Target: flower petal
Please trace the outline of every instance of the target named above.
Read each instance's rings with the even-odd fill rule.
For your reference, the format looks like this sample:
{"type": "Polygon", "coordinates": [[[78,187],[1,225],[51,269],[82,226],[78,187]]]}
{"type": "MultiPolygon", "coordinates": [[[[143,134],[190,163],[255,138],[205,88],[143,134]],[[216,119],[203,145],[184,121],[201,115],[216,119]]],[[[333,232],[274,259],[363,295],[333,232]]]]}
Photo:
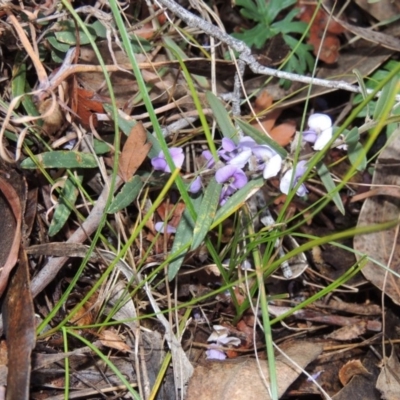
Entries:
{"type": "Polygon", "coordinates": [[[259,145],[255,146],[251,149],[256,158],[262,161],[267,161],[275,155],[276,153],[273,149],[266,145],[259,145]]]}
{"type": "Polygon", "coordinates": [[[281,169],[282,165],[282,159],[280,155],[276,154],[267,162],[263,172],[263,175],[264,179],[268,179],[277,175],[281,169]]]}
{"type": "Polygon", "coordinates": [[[176,228],[171,226],[172,225],[167,224],[165,230],[165,222],[157,222],[154,226],[156,231],[162,233],[162,234],[167,233],[176,233],[176,228]]]}
{"type": "Polygon", "coordinates": [[[291,186],[290,184],[292,180],[292,176],[294,171],[293,169],[289,169],[289,170],[285,172],[285,173],[281,179],[280,184],[280,191],[285,194],[287,194],[290,192],[291,186]]]}
{"type": "Polygon", "coordinates": [[[308,120],[308,124],[309,128],[317,132],[318,133],[326,130],[327,129],[332,127],[332,121],[330,117],[328,115],[320,113],[311,114],[308,120]]]}
{"type": "Polygon", "coordinates": [[[235,189],[239,189],[243,187],[247,184],[248,180],[247,176],[246,175],[242,170],[238,169],[234,174],[233,176],[234,180],[231,184],[230,186],[231,186],[235,189]]]}
{"type": "Polygon", "coordinates": [[[155,171],[156,170],[166,172],[167,163],[164,157],[153,157],[155,158],[151,159],[151,163],[155,171]]]}
{"type": "Polygon", "coordinates": [[[332,128],[328,128],[323,131],[322,132],[318,137],[313,147],[315,151],[316,150],[322,150],[330,140],[331,140],[333,131],[332,128]]]}
{"type": "Polygon", "coordinates": [[[296,193],[297,195],[297,196],[301,197],[305,196],[308,192],[308,191],[305,185],[303,184],[301,184],[298,189],[296,193]]]}
{"type": "Polygon", "coordinates": [[[243,147],[252,148],[258,144],[254,141],[254,139],[249,136],[245,136],[239,140],[239,142],[238,147],[245,148],[243,147]]]}
{"type": "Polygon", "coordinates": [[[206,163],[206,168],[210,168],[214,167],[215,163],[214,157],[213,157],[212,153],[208,150],[204,150],[201,155],[205,159],[206,163]]]}
{"type": "Polygon", "coordinates": [[[199,176],[195,178],[190,185],[188,190],[189,192],[194,194],[199,192],[200,191],[202,187],[202,184],[201,177],[199,176]]]}
{"type": "Polygon", "coordinates": [[[237,166],[239,168],[243,168],[248,161],[251,155],[251,149],[247,148],[244,148],[239,154],[232,158],[228,161],[228,164],[237,166]]]}
{"type": "MultiPolygon", "coordinates": [[[[169,149],[170,153],[171,156],[176,167],[177,168],[181,168],[183,164],[185,155],[184,157],[183,149],[181,148],[176,148],[174,147],[169,149]]],[[[171,172],[170,170],[166,172],[171,172]]]]}
{"type": "Polygon", "coordinates": [[[225,151],[230,152],[235,151],[237,148],[236,144],[230,139],[225,137],[222,140],[222,147],[225,151]]]}
{"type": "Polygon", "coordinates": [[[225,360],[227,357],[225,353],[217,349],[213,349],[211,347],[210,349],[206,351],[206,358],[208,359],[221,360],[225,360]]]}
{"type": "Polygon", "coordinates": [[[227,165],[217,170],[215,176],[217,182],[220,183],[224,183],[228,181],[238,169],[236,166],[232,165],[227,165]]]}
{"type": "Polygon", "coordinates": [[[315,140],[316,142],[318,136],[316,132],[315,131],[310,129],[311,130],[304,131],[302,134],[302,136],[303,140],[309,143],[315,143],[315,140]]]}

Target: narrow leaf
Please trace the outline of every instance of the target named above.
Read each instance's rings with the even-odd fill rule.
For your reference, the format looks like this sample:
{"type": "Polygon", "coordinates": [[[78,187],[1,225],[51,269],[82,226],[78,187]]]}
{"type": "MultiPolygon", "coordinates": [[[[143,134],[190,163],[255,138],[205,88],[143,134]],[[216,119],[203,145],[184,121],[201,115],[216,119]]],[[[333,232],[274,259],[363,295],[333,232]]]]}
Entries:
{"type": "Polygon", "coordinates": [[[145,159],[151,147],[151,143],[147,143],[147,137],[146,132],[141,121],[132,128],[127,140],[124,145],[119,161],[119,174],[126,183],[134,174],[145,159]]]}
{"type": "Polygon", "coordinates": [[[359,157],[363,154],[362,160],[357,166],[357,170],[359,171],[363,171],[366,169],[367,165],[367,159],[365,154],[364,149],[361,143],[355,143],[357,144],[350,146],[349,144],[348,149],[348,156],[350,161],[352,165],[355,165],[358,161],[359,157]]]}
{"type": "Polygon", "coordinates": [[[206,98],[210,106],[213,111],[213,114],[217,121],[217,123],[224,137],[230,138],[232,140],[237,144],[238,142],[238,133],[234,126],[228,113],[226,109],[219,99],[211,92],[207,90],[206,94],[206,98]]]}
{"type": "Polygon", "coordinates": [[[121,210],[131,204],[135,200],[143,186],[143,183],[139,176],[136,175],[129,180],[125,184],[112,202],[107,213],[109,214],[113,214],[121,210]]]}
{"type": "Polygon", "coordinates": [[[327,191],[327,196],[331,197],[333,201],[339,210],[344,216],[345,210],[339,193],[336,189],[336,186],[326,165],[321,162],[316,165],[317,171],[327,191]]]}
{"type": "Polygon", "coordinates": [[[399,77],[394,77],[383,87],[381,96],[377,99],[375,110],[374,108],[373,118],[375,121],[379,121],[386,111],[389,106],[391,108],[394,103],[396,94],[398,94],[399,90],[399,77]]]}
{"type": "Polygon", "coordinates": [[[171,281],[175,278],[183,262],[193,235],[194,222],[190,215],[189,211],[186,209],[183,214],[176,231],[174,240],[173,245],[170,254],[181,253],[176,257],[175,257],[169,265],[168,270],[168,280],[171,281]],[[183,252],[182,249],[186,249],[183,252]]]}
{"type": "Polygon", "coordinates": [[[202,242],[207,234],[214,219],[217,208],[220,200],[220,196],[222,185],[218,184],[214,177],[210,182],[205,192],[198,214],[197,219],[193,233],[193,240],[191,250],[196,249],[202,242]]]}
{"type": "MultiPolygon", "coordinates": [[[[63,227],[67,221],[72,211],[72,207],[73,207],[76,201],[78,194],[78,189],[75,182],[69,177],[66,181],[61,193],[59,203],[56,207],[52,220],[50,224],[48,233],[49,237],[56,235],[63,227]]],[[[82,175],[77,178],[81,183],[82,179],[82,175]]]]}
{"type": "Polygon", "coordinates": [[[22,168],[29,169],[34,169],[38,168],[38,164],[45,168],[94,168],[99,167],[96,158],[91,154],[87,153],[83,153],[72,151],[53,151],[36,155],[34,160],[30,158],[24,160],[21,164],[22,168]]]}

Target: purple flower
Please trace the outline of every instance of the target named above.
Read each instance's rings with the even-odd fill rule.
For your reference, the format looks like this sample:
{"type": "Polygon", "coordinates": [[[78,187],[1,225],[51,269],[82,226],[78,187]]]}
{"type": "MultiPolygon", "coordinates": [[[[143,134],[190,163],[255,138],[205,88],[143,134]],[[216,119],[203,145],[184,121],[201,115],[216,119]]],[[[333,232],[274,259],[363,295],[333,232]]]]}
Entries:
{"type": "Polygon", "coordinates": [[[218,151],[218,155],[226,162],[231,165],[235,165],[240,168],[243,168],[249,160],[251,156],[251,148],[256,145],[255,141],[249,137],[242,137],[237,146],[230,138],[222,138],[222,149],[218,151]]]}
{"type": "Polygon", "coordinates": [[[194,194],[198,193],[201,189],[202,188],[202,184],[201,177],[199,176],[197,177],[196,177],[190,185],[188,190],[189,192],[194,194]]]}
{"type": "MultiPolygon", "coordinates": [[[[280,189],[283,194],[288,194],[293,187],[296,186],[299,179],[303,176],[307,169],[305,160],[299,161],[294,169],[290,169],[286,171],[282,178],[280,182],[280,189]]],[[[296,194],[301,197],[307,193],[307,190],[304,184],[301,184],[297,190],[296,194]]]]}
{"type": "Polygon", "coordinates": [[[215,175],[216,181],[219,183],[229,183],[224,186],[221,192],[220,199],[220,205],[222,206],[235,191],[245,186],[248,181],[246,174],[239,168],[234,165],[227,165],[219,169],[218,169],[215,175]]]}
{"type": "Polygon", "coordinates": [[[215,178],[218,183],[223,183],[230,182],[230,186],[234,189],[239,189],[245,186],[248,181],[246,174],[238,167],[234,165],[226,165],[216,171],[215,178]]]}
{"type": "MultiPolygon", "coordinates": [[[[164,153],[161,151],[158,156],[151,159],[152,167],[153,165],[154,170],[157,170],[165,172],[171,172],[171,170],[167,163],[164,153]]],[[[184,161],[184,157],[183,150],[184,149],[180,148],[173,147],[169,149],[169,151],[173,161],[176,168],[181,168],[182,165],[184,161]]]]}
{"type": "Polygon", "coordinates": [[[206,359],[223,360],[224,360],[227,358],[226,354],[222,351],[214,347],[218,347],[218,346],[211,344],[209,349],[207,350],[206,351],[206,359]]]}
{"type": "Polygon", "coordinates": [[[165,233],[170,233],[168,234],[175,233],[176,233],[176,228],[168,224],[165,227],[165,222],[157,222],[155,225],[155,230],[160,233],[164,234],[165,233]]]}

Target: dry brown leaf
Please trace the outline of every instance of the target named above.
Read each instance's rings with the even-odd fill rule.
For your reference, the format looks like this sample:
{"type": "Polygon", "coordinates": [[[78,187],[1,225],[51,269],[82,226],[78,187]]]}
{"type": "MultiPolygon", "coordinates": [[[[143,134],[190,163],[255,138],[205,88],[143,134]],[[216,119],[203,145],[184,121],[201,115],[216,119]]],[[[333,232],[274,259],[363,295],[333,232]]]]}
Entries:
{"type": "Polygon", "coordinates": [[[337,20],[342,26],[354,34],[361,37],[366,40],[377,44],[392,50],[400,51],[400,39],[390,35],[380,32],[373,31],[369,28],[358,27],[341,20],[337,20]]]}
{"type": "Polygon", "coordinates": [[[370,350],[367,354],[362,363],[365,368],[369,373],[367,374],[355,374],[349,383],[333,396],[331,400],[351,400],[355,399],[370,400],[380,400],[379,393],[375,390],[375,386],[379,371],[378,367],[376,366],[377,362],[376,355],[370,350]]]}
{"type": "Polygon", "coordinates": [[[398,400],[400,396],[400,364],[396,352],[393,347],[392,353],[389,359],[387,359],[385,363],[377,380],[376,387],[382,394],[381,398],[385,400],[398,400]]]}
{"type": "Polygon", "coordinates": [[[2,268],[0,276],[0,296],[2,295],[6,287],[10,273],[14,267],[18,259],[18,254],[21,241],[22,208],[19,196],[17,192],[12,185],[10,181],[0,175],[0,189],[6,201],[2,200],[0,204],[2,219],[7,224],[3,225],[3,232],[8,231],[7,235],[2,234],[1,241],[1,245],[2,245],[0,262],[2,263],[2,268]]]}
{"type": "Polygon", "coordinates": [[[113,330],[107,329],[109,330],[104,330],[100,335],[100,340],[103,345],[123,352],[131,352],[131,348],[125,343],[117,333],[113,330]]]}
{"type": "Polygon", "coordinates": [[[22,248],[19,252],[19,263],[14,274],[12,274],[5,296],[3,308],[3,314],[5,333],[7,340],[8,356],[7,399],[16,399],[20,400],[29,399],[29,393],[31,370],[31,354],[35,344],[36,335],[35,330],[36,326],[33,303],[30,287],[29,267],[27,257],[25,252],[22,248]]]}
{"type": "MultiPolygon", "coordinates": [[[[280,109],[273,109],[257,121],[252,122],[253,126],[262,132],[266,131],[273,140],[281,146],[285,146],[289,144],[296,131],[296,124],[291,122],[286,122],[275,126],[276,121],[282,112],[280,109]]],[[[256,100],[254,106],[254,112],[258,114],[271,107],[273,103],[273,97],[269,94],[267,90],[262,90],[256,100]]]]}
{"type": "Polygon", "coordinates": [[[358,323],[340,328],[325,336],[325,337],[333,340],[342,341],[347,341],[357,339],[362,335],[366,333],[367,329],[367,325],[365,321],[360,321],[358,323]]]}
{"type": "Polygon", "coordinates": [[[369,0],[355,0],[356,4],[367,12],[375,19],[379,21],[390,20],[394,15],[398,15],[400,12],[400,4],[398,1],[388,0],[380,0],[376,2],[373,2],[369,0]]]}
{"type": "Polygon", "coordinates": [[[340,369],[339,374],[339,379],[343,386],[346,386],[353,376],[357,375],[361,375],[366,376],[370,375],[369,371],[364,367],[360,360],[352,360],[348,362],[340,369]]]}
{"type": "Polygon", "coordinates": [[[138,169],[145,159],[151,147],[151,143],[146,143],[147,139],[146,132],[141,122],[138,122],[132,129],[124,145],[119,161],[119,174],[125,182],[132,178],[137,169],[138,169]]]}
{"type": "MultiPolygon", "coordinates": [[[[358,259],[365,256],[369,256],[373,259],[388,267],[396,273],[400,273],[400,237],[396,236],[396,227],[389,230],[363,235],[357,235],[354,239],[354,247],[358,259]],[[394,247],[393,258],[389,266],[390,260],[393,247],[394,247]]],[[[375,170],[372,181],[372,185],[386,186],[400,186],[400,129],[397,129],[392,135],[386,148],[382,151],[377,160],[375,170]]],[[[358,227],[363,227],[398,219],[400,211],[400,198],[386,195],[367,198],[364,203],[361,210],[358,221],[358,227]]],[[[391,298],[396,304],[400,304],[400,279],[377,264],[369,260],[362,270],[363,276],[376,286],[391,298]]]]}
{"type": "MultiPolygon", "coordinates": [[[[263,375],[268,379],[267,360],[261,360],[259,368],[256,360],[248,358],[239,358],[234,360],[216,361],[206,361],[202,364],[197,366],[193,376],[190,381],[187,396],[187,400],[213,400],[217,399],[222,400],[249,400],[270,399],[267,389],[263,380],[260,375],[260,367],[263,375]]],[[[322,351],[322,347],[315,343],[305,342],[300,342],[290,343],[284,351],[287,355],[303,368],[315,359],[322,351]]],[[[281,397],[289,386],[301,373],[297,368],[281,355],[276,356],[276,373],[278,381],[278,393],[281,397]]]]}

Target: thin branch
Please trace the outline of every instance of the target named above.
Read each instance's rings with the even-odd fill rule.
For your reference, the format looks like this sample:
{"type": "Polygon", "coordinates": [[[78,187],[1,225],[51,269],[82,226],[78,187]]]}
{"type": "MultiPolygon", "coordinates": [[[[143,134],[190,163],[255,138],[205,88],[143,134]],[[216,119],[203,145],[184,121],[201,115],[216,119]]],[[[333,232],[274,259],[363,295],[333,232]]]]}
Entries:
{"type": "MultiPolygon", "coordinates": [[[[200,29],[210,36],[218,39],[239,53],[239,59],[245,62],[253,72],[257,74],[266,75],[298,82],[336,89],[344,90],[356,93],[361,93],[361,87],[349,84],[345,81],[337,81],[315,78],[269,68],[259,64],[251,53],[251,49],[243,42],[220,30],[219,28],[195,15],[178,4],[173,0],[154,0],[161,4],[178,17],[187,23],[190,27],[194,27],[200,29]]],[[[371,90],[367,90],[367,93],[371,93],[371,90]]],[[[380,92],[375,96],[379,97],[380,92]]]]}

